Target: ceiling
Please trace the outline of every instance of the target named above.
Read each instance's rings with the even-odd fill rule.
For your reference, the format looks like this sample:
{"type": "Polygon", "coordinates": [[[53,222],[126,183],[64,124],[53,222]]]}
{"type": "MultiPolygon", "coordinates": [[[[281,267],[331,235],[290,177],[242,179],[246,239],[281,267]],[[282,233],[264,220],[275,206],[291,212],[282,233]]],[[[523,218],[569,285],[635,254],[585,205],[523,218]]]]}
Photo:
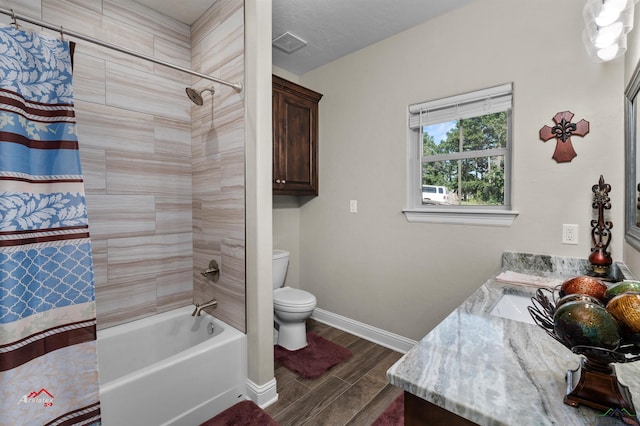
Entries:
{"type": "MultiPolygon", "coordinates": [[[[272,0],[273,13],[272,30],[272,40],[288,31],[306,42],[306,46],[292,53],[288,54],[277,48],[272,48],[273,64],[295,74],[300,75],[340,58],[348,54],[384,39],[474,0],[272,0]]],[[[180,2],[173,0],[138,0],[139,2],[187,24],[191,24],[218,0],[191,0],[180,2]]]]}

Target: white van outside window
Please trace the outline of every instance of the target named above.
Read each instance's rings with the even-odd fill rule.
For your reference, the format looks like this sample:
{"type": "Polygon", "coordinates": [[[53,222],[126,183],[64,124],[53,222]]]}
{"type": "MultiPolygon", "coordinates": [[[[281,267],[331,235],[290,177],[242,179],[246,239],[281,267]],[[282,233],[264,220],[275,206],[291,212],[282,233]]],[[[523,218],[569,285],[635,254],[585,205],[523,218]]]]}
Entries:
{"type": "Polygon", "coordinates": [[[443,186],[429,185],[422,185],[422,200],[423,204],[441,204],[450,203],[450,194],[449,189],[443,186]]]}

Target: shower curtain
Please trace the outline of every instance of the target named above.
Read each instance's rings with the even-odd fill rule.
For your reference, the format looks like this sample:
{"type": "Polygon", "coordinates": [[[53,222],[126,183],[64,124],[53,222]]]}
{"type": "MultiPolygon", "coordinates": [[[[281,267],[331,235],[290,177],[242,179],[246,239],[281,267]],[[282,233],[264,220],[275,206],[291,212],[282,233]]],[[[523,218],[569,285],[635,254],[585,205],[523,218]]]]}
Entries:
{"type": "Polygon", "coordinates": [[[95,292],[87,215],[76,133],[72,85],[72,50],[69,42],[45,35],[12,27],[2,27],[0,31],[0,425],[85,425],[100,424],[99,394],[96,345],[95,292]]]}

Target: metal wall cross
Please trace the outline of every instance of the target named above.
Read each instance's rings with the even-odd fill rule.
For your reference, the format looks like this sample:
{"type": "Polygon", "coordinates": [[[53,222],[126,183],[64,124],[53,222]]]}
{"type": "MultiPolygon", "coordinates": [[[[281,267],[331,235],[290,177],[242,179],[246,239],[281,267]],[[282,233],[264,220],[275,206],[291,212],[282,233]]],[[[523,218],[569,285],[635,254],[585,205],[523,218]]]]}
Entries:
{"type": "Polygon", "coordinates": [[[571,136],[575,135],[580,136],[584,136],[589,133],[589,122],[583,119],[576,123],[570,122],[575,115],[569,111],[564,111],[556,114],[552,120],[557,124],[552,127],[546,125],[541,128],[539,134],[541,140],[545,142],[553,138],[557,141],[556,147],[552,157],[557,163],[566,162],[570,162],[577,154],[572,145],[571,136]]]}

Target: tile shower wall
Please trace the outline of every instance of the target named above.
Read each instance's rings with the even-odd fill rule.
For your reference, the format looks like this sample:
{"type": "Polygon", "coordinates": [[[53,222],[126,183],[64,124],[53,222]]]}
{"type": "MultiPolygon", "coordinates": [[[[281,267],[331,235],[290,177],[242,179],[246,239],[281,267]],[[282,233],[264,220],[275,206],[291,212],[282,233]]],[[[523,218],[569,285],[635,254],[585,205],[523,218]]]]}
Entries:
{"type": "MultiPolygon", "coordinates": [[[[183,89],[195,82],[190,75],[78,40],[74,58],[74,85],[81,159],[85,180],[90,228],[94,255],[98,327],[103,328],[191,304],[194,298],[198,301],[211,296],[221,300],[221,317],[244,331],[244,216],[243,107],[240,97],[218,86],[213,110],[210,97],[200,110],[193,109],[183,89]],[[222,263],[221,294],[202,281],[199,272],[212,257],[222,263]],[[212,110],[217,114],[215,120],[210,121],[212,110]],[[194,144],[192,148],[192,110],[194,144]]],[[[131,0],[88,0],[80,2],[69,0],[0,0],[0,6],[114,44],[178,65],[242,81],[243,27],[237,16],[242,16],[242,1],[220,1],[194,26],[194,46],[192,50],[191,28],[131,0]]]]}
{"type": "MultiPolygon", "coordinates": [[[[194,300],[202,302],[215,298],[219,302],[214,314],[240,330],[246,331],[245,316],[245,178],[244,107],[243,96],[233,89],[213,83],[216,92],[212,99],[209,93],[204,94],[204,106],[192,106],[192,125],[194,258],[194,300]],[[215,259],[221,267],[220,281],[214,283],[201,276],[199,272],[207,268],[210,259],[215,259]]],[[[244,82],[244,2],[240,0],[220,0],[192,25],[192,65],[195,70],[232,82],[244,82]]],[[[198,90],[212,86],[211,82],[195,78],[193,84],[198,90]]]]}

